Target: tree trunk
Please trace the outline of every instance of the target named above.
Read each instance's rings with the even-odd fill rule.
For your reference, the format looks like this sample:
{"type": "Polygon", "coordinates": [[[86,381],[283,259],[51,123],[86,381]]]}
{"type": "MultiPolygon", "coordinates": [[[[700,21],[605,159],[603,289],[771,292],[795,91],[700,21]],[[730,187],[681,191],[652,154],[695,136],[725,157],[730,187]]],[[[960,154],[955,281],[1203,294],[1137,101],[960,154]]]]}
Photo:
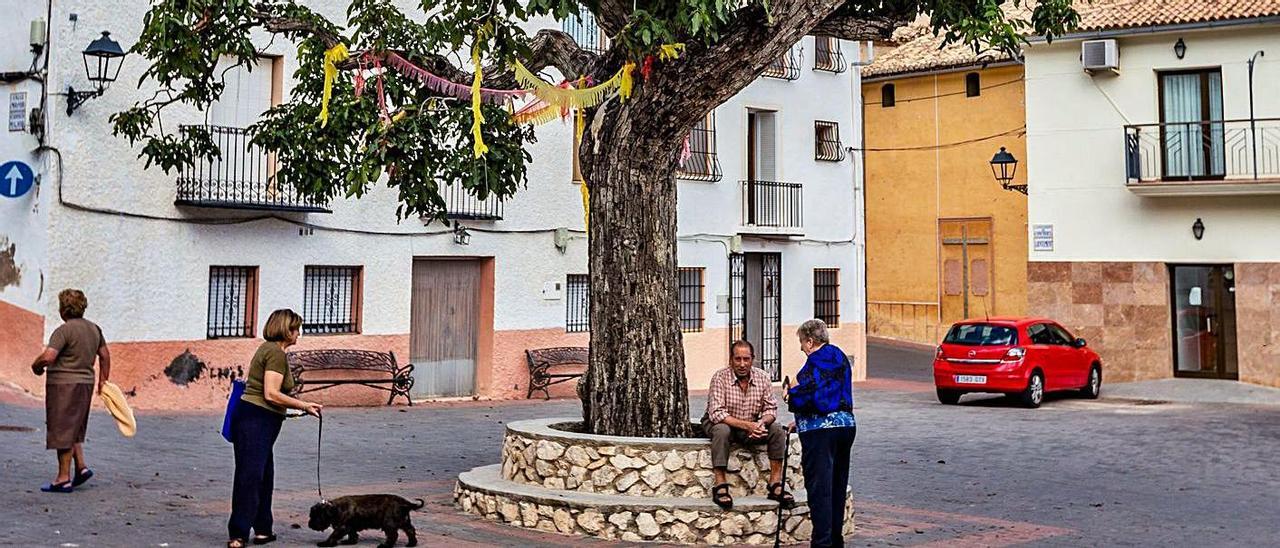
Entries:
{"type": "Polygon", "coordinates": [[[689,435],[690,421],[676,282],[677,195],[674,174],[679,129],[664,125],[638,96],[623,105],[612,99],[593,114],[583,145],[584,172],[590,189],[589,249],[591,342],[590,366],[580,385],[586,428],[594,434],[642,437],[683,437],[689,435]]]}

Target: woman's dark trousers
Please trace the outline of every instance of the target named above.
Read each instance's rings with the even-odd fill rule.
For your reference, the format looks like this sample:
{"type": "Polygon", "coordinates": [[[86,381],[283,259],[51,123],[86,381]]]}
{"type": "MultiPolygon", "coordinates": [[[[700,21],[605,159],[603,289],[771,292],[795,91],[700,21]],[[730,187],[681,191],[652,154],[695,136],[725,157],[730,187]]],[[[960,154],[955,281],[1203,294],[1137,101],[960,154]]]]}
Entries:
{"type": "Polygon", "coordinates": [[[841,427],[807,431],[799,434],[802,447],[802,465],[813,531],[810,545],[814,547],[843,546],[844,509],[846,504],[851,448],[856,436],[856,427],[841,427]]]}
{"type": "Polygon", "coordinates": [[[272,496],[274,485],[273,446],[280,432],[284,416],[247,402],[237,403],[232,419],[232,433],[235,467],[232,497],[232,511],[228,524],[229,538],[248,539],[251,527],[256,535],[271,535],[273,523],[271,512],[272,496]]]}

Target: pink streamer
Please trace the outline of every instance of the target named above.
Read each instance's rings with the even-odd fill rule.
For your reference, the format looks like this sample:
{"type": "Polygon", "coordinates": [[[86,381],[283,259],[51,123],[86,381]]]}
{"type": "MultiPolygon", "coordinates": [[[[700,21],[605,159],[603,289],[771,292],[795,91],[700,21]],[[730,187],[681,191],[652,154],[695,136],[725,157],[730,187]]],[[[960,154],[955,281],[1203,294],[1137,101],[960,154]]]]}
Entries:
{"type": "Polygon", "coordinates": [[[682,164],[692,157],[692,154],[690,144],[690,139],[688,135],[684,140],[680,157],[680,163],[682,164]]]}
{"type": "MultiPolygon", "coordinates": [[[[463,99],[471,98],[472,89],[470,85],[456,83],[443,78],[415,65],[397,54],[389,52],[385,55],[388,64],[410,77],[421,82],[431,89],[439,93],[463,99]]],[[[480,93],[482,101],[493,104],[502,104],[513,98],[522,97],[530,93],[526,90],[502,90],[486,88],[481,88],[480,93]]]]}

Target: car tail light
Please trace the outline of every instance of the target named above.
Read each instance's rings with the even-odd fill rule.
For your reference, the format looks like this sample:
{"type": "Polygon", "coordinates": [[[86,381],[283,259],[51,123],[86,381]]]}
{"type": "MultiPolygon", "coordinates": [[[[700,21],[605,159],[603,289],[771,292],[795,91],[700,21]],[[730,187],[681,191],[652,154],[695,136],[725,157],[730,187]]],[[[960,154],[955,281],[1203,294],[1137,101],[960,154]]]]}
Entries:
{"type": "Polygon", "coordinates": [[[940,359],[942,358],[944,353],[943,351],[943,347],[941,346],[937,346],[935,354],[935,358],[940,359]]]}
{"type": "Polygon", "coordinates": [[[1016,347],[1008,350],[1005,355],[1002,361],[1013,362],[1020,361],[1025,355],[1025,349],[1020,347],[1016,347]]]}

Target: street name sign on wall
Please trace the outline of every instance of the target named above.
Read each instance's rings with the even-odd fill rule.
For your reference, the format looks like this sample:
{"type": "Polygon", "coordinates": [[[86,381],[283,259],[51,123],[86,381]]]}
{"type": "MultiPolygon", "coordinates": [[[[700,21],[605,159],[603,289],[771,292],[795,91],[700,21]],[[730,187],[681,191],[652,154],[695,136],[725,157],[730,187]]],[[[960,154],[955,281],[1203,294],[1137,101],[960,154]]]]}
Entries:
{"type": "Polygon", "coordinates": [[[34,173],[30,166],[20,161],[10,161],[0,165],[0,196],[15,198],[25,195],[34,185],[34,173]]]}
{"type": "Polygon", "coordinates": [[[1054,228],[1052,224],[1036,224],[1032,226],[1033,251],[1042,252],[1052,252],[1054,249],[1054,228]]]}

